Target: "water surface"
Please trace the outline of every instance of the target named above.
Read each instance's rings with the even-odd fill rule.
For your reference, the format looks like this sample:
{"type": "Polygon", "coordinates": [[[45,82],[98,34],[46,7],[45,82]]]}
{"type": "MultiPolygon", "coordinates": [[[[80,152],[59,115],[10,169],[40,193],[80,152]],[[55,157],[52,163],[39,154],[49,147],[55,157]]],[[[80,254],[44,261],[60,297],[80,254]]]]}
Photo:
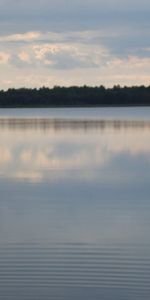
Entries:
{"type": "Polygon", "coordinates": [[[150,289],[150,189],[150,109],[144,108],[104,108],[96,109],[4,110],[0,110],[0,256],[0,299],[16,300],[59,299],[63,300],[78,299],[130,300],[140,299],[145,300],[149,299],[150,289]]]}

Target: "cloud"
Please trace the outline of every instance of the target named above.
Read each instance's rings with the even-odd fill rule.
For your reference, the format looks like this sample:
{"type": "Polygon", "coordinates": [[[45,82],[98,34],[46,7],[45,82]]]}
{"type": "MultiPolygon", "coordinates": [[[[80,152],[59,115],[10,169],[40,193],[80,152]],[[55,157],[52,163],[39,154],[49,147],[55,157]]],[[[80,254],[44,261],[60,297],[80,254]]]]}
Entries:
{"type": "MultiPolygon", "coordinates": [[[[49,45],[51,44],[47,44],[45,45],[40,45],[34,46],[34,50],[35,52],[36,58],[42,62],[47,66],[51,68],[58,69],[65,69],[65,70],[77,68],[90,68],[97,67],[99,63],[97,58],[97,54],[95,49],[91,50],[88,46],[83,48],[82,44],[74,45],[65,44],[65,45],[61,44],[49,45]]],[[[104,50],[99,49],[99,57],[104,55],[103,54],[104,50]]]]}
{"type": "Polygon", "coordinates": [[[138,84],[147,84],[149,79],[149,74],[148,70],[149,66],[150,14],[150,4],[149,0],[128,0],[124,1],[116,0],[54,0],[0,0],[0,62],[1,66],[0,83],[2,88],[8,88],[11,81],[14,87],[19,87],[23,85],[40,87],[45,82],[52,85],[59,84],[67,85],[72,84],[88,84],[92,85],[103,84],[110,86],[114,84],[121,84],[125,85],[138,84]]]}
{"type": "MultiPolygon", "coordinates": [[[[86,44],[82,41],[77,43],[76,40],[71,42],[67,41],[66,35],[63,41],[63,34],[61,37],[60,35],[56,37],[61,40],[57,43],[44,43],[42,40],[37,42],[33,41],[27,44],[15,44],[15,46],[8,47],[9,50],[8,63],[9,64],[18,68],[22,68],[22,70],[28,67],[48,68],[52,70],[54,69],[59,70],[71,70],[81,68],[93,68],[101,66],[109,55],[109,51],[104,46],[100,45],[92,45],[89,43],[86,44]]],[[[41,38],[47,34],[41,34],[37,35],[41,38]]],[[[24,41],[25,34],[19,40],[24,41]]],[[[33,36],[28,33],[27,33],[27,36],[33,36]]],[[[77,37],[77,32],[75,35],[75,40],[77,37]]],[[[2,39],[7,40],[7,38],[5,37],[2,39]]],[[[79,35],[81,38],[81,33],[79,35]]]]}
{"type": "Polygon", "coordinates": [[[30,57],[28,53],[24,51],[22,51],[22,52],[18,54],[18,56],[20,59],[20,60],[25,62],[28,63],[30,62],[30,57]]]}
{"type": "Polygon", "coordinates": [[[110,39],[111,37],[116,38],[120,36],[122,34],[119,29],[114,32],[113,30],[109,29],[101,29],[97,30],[93,30],[75,31],[60,32],[44,31],[36,31],[32,32],[20,33],[8,35],[1,35],[0,38],[0,44],[9,47],[8,45],[15,46],[16,44],[14,43],[19,42],[19,45],[26,43],[32,44],[32,42],[37,42],[42,45],[43,44],[50,44],[73,43],[71,44],[77,43],[81,43],[86,45],[91,43],[95,44],[99,44],[101,43],[101,39],[106,38],[110,39]]]}
{"type": "Polygon", "coordinates": [[[48,0],[28,0],[24,1],[20,0],[0,0],[0,31],[3,35],[5,31],[8,34],[17,32],[19,27],[19,32],[46,30],[50,30],[56,32],[62,32],[70,30],[74,31],[77,30],[86,30],[104,28],[120,28],[126,24],[132,29],[131,25],[135,25],[137,27],[137,31],[144,26],[149,23],[150,4],[147,0],[142,1],[138,0],[127,1],[113,0],[101,0],[103,1],[95,0],[75,0],[77,1],[69,0],[54,0],[56,1],[48,0]]]}
{"type": "MultiPolygon", "coordinates": [[[[63,41],[63,35],[55,35],[60,41],[56,43],[53,40],[53,43],[37,42],[32,42],[28,44],[18,44],[9,49],[9,55],[2,52],[1,61],[9,66],[16,73],[14,85],[22,85],[21,82],[22,79],[23,85],[32,87],[45,85],[52,86],[57,84],[64,85],[83,85],[81,84],[98,85],[103,84],[107,86],[111,86],[115,84],[128,85],[144,84],[148,85],[150,78],[149,67],[150,69],[150,63],[149,52],[143,57],[136,55],[127,54],[123,56],[117,55],[108,48],[101,44],[92,44],[89,37],[89,43],[82,42],[82,34],[80,34],[81,41],[77,43],[75,39],[73,42],[67,41],[66,35],[63,41]],[[20,70],[22,70],[22,74],[20,76],[20,70]]],[[[7,76],[8,77],[1,80],[12,81],[12,78],[7,76]]],[[[98,33],[91,33],[91,39],[98,33]]],[[[40,39],[47,34],[40,34],[40,39]]],[[[76,39],[78,35],[76,32],[74,35],[76,39]]]]}
{"type": "Polygon", "coordinates": [[[46,15],[48,12],[50,15],[54,14],[65,15],[69,13],[74,14],[86,12],[87,13],[100,12],[100,10],[104,11],[120,11],[118,12],[125,11],[144,11],[149,8],[149,1],[147,0],[139,1],[141,0],[132,0],[132,2],[129,0],[124,1],[116,0],[100,0],[102,1],[96,0],[81,0],[83,1],[78,0],[74,1],[62,0],[54,0],[56,1],[50,0],[25,0],[27,1],[19,0],[1,0],[0,4],[0,8],[4,15],[11,13],[17,15],[21,12],[21,15],[34,15],[41,15],[39,14],[46,15]]]}
{"type": "Polygon", "coordinates": [[[64,85],[80,85],[84,84],[95,85],[103,84],[107,86],[111,86],[115,84],[128,85],[145,84],[149,84],[149,64],[150,66],[148,38],[149,32],[147,28],[142,35],[142,30],[135,27],[130,28],[129,24],[123,27],[101,28],[97,30],[71,31],[55,32],[57,31],[31,31],[7,35],[0,35],[0,62],[4,69],[0,76],[0,83],[3,88],[9,87],[9,81],[16,87],[25,86],[30,87],[41,86],[46,84],[52,86],[57,84],[64,85]],[[142,45],[139,44],[142,39],[142,45]]]}
{"type": "Polygon", "coordinates": [[[18,54],[12,54],[10,55],[8,63],[11,65],[20,69],[20,68],[23,69],[27,69],[25,68],[30,67],[34,65],[34,61],[31,61],[31,59],[28,53],[24,52],[22,52],[18,54]]]}
{"type": "Polygon", "coordinates": [[[0,52],[0,64],[4,64],[8,63],[9,59],[10,56],[8,56],[10,55],[4,52],[0,52]]]}
{"type": "Polygon", "coordinates": [[[40,38],[40,33],[38,32],[29,32],[25,33],[19,34],[14,34],[6,36],[1,36],[0,38],[0,42],[29,42],[33,41],[38,40],[39,36],[40,38]]]}

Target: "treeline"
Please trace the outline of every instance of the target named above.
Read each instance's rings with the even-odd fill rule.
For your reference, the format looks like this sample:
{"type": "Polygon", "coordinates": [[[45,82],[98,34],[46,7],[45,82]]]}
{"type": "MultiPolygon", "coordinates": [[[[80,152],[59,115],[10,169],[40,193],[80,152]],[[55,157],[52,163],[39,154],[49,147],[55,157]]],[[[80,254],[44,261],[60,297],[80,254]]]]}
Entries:
{"type": "Polygon", "coordinates": [[[62,87],[56,86],[52,88],[43,87],[39,89],[29,89],[25,88],[15,89],[11,88],[6,91],[0,90],[0,107],[50,107],[57,106],[55,107],[74,106],[150,106],[150,86],[146,87],[145,86],[125,87],[121,87],[118,85],[111,88],[105,88],[104,86],[94,87],[83,86],[81,87],[74,86],[70,87],[62,87]]]}

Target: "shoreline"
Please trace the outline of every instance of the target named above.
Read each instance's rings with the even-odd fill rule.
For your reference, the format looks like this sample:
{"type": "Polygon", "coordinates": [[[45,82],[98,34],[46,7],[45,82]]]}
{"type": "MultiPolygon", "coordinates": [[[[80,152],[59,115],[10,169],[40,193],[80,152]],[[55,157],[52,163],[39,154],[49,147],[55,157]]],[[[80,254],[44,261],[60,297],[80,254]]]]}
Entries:
{"type": "Polygon", "coordinates": [[[136,108],[145,107],[150,107],[150,104],[146,104],[140,103],[142,104],[135,104],[121,105],[115,104],[117,105],[65,105],[57,106],[59,105],[44,106],[46,105],[40,106],[22,106],[0,106],[0,109],[38,109],[43,108],[41,109],[52,108],[83,108],[118,108],[127,108],[138,107],[136,108]]]}

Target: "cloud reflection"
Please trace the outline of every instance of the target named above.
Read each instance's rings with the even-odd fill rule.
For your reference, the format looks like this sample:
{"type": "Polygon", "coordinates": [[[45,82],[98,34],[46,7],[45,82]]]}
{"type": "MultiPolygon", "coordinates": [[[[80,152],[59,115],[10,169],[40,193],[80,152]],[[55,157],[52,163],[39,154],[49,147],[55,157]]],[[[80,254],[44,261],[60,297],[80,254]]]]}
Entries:
{"type": "Polygon", "coordinates": [[[2,177],[17,180],[25,180],[31,182],[39,182],[57,180],[60,178],[68,178],[70,173],[74,171],[79,171],[78,176],[85,180],[91,180],[95,178],[95,172],[101,172],[110,171],[114,162],[116,165],[116,170],[119,165],[120,156],[123,161],[128,163],[131,156],[133,161],[139,164],[143,157],[149,165],[150,159],[150,121],[140,121],[124,120],[120,121],[116,120],[89,120],[37,119],[0,119],[0,132],[1,136],[0,157],[0,173],[2,177]]]}

